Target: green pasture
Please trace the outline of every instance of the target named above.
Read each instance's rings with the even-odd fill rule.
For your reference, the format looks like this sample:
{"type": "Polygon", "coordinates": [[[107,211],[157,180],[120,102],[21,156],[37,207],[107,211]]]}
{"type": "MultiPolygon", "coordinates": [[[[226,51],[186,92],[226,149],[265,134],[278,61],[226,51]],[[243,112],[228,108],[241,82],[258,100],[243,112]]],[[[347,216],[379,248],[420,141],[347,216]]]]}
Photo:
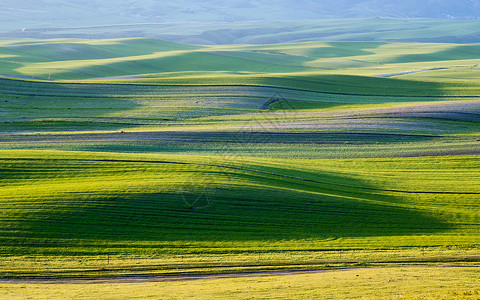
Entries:
{"type": "MultiPolygon", "coordinates": [[[[149,39],[71,40],[1,40],[0,47],[0,127],[0,277],[31,278],[170,275],[387,266],[422,264],[472,266],[478,262],[480,219],[478,204],[480,188],[480,123],[477,45],[370,42],[314,42],[289,44],[190,46],[149,39]]],[[[449,295],[453,293],[478,293],[467,284],[458,288],[430,289],[423,295],[449,295]]],[[[277,297],[326,295],[305,292],[312,287],[303,286],[302,291],[281,294],[277,297]]],[[[1,282],[0,293],[17,293],[16,288],[1,282]]],[[[386,276],[383,269],[369,269],[372,278],[386,276]]],[[[462,268],[460,278],[470,278],[469,270],[462,268]]],[[[412,288],[406,296],[416,295],[418,290],[412,288]]],[[[208,279],[201,280],[207,285],[215,284],[208,279]]],[[[356,296],[352,288],[346,296],[356,296]]],[[[337,284],[329,291],[338,293],[337,284]]]]}
{"type": "Polygon", "coordinates": [[[235,251],[365,249],[444,246],[477,247],[479,225],[477,207],[479,174],[478,158],[474,156],[347,160],[241,158],[216,158],[196,156],[119,154],[39,151],[19,151],[2,151],[2,217],[3,253],[60,255],[113,253],[221,253],[235,251]]]}
{"type": "MultiPolygon", "coordinates": [[[[156,153],[169,153],[197,155],[264,157],[267,151],[269,157],[326,158],[352,158],[476,154],[480,148],[476,98],[472,97],[349,95],[264,85],[210,85],[191,84],[187,85],[132,82],[120,84],[75,82],[65,83],[4,79],[0,81],[1,90],[0,113],[1,149],[27,149],[156,153]]],[[[335,77],[339,87],[352,90],[350,77],[335,77]]],[[[424,93],[423,85],[414,82],[411,86],[415,93],[424,93]]],[[[371,78],[375,80],[396,83],[411,82],[395,79],[371,78]]],[[[296,78],[288,83],[302,82],[296,78]]],[[[315,88],[319,86],[309,83],[308,87],[315,88]]],[[[373,86],[364,86],[374,92],[373,86]]],[[[404,90],[392,90],[396,94],[404,90]]]]}
{"type": "MultiPolygon", "coordinates": [[[[46,40],[29,39],[0,41],[0,74],[52,80],[83,79],[123,76],[154,77],[153,82],[166,82],[182,84],[267,84],[294,87],[301,89],[329,91],[335,93],[365,93],[364,85],[386,88],[372,94],[385,93],[394,85],[398,89],[422,84],[427,88],[426,95],[432,94],[432,90],[447,90],[472,88],[477,70],[479,45],[449,44],[369,42],[317,42],[263,45],[228,45],[194,46],[171,43],[152,39],[127,39],[97,40],[62,39],[46,40]],[[383,75],[412,71],[424,71],[420,73],[398,75],[401,79],[421,74],[429,79],[411,83],[367,78],[361,76],[383,75]],[[337,81],[358,82],[353,91],[338,89],[337,81]],[[458,83],[458,72],[466,73],[458,83]],[[443,76],[439,79],[436,75],[440,70],[443,76]],[[454,80],[456,84],[448,83],[448,78],[454,80]],[[347,77],[353,75],[361,77],[347,77]],[[293,79],[297,80],[289,83],[293,79]]],[[[439,91],[433,91],[433,95],[439,95],[439,91]]]]}

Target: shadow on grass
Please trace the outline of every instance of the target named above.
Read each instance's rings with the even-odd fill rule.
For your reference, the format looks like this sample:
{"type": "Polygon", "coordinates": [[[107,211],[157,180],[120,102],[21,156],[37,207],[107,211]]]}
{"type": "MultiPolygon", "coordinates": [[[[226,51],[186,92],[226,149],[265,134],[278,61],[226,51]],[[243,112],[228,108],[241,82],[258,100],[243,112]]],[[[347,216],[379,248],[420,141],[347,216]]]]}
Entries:
{"type": "MultiPolygon", "coordinates": [[[[334,239],[354,237],[405,236],[412,235],[435,234],[451,228],[448,224],[416,209],[399,205],[401,200],[387,191],[383,191],[362,181],[334,174],[301,173],[285,169],[274,169],[252,170],[227,167],[210,167],[211,171],[205,172],[203,165],[192,165],[187,175],[199,179],[185,190],[172,193],[131,193],[120,191],[109,194],[64,191],[40,210],[30,210],[37,200],[32,199],[16,208],[17,214],[13,219],[2,221],[2,227],[12,229],[2,234],[13,242],[4,246],[15,247],[33,239],[41,241],[28,251],[35,251],[36,246],[40,249],[56,240],[83,240],[85,247],[90,247],[88,241],[111,243],[125,242],[125,249],[146,242],[180,242],[184,241],[215,242],[279,241],[305,239],[334,239]]],[[[69,241],[57,246],[69,248],[69,241]]]]}
{"type": "Polygon", "coordinates": [[[480,48],[480,46],[476,45],[458,45],[449,49],[430,53],[420,54],[412,54],[399,56],[394,58],[386,63],[399,63],[422,62],[438,61],[461,60],[478,59],[478,55],[480,48]]]}

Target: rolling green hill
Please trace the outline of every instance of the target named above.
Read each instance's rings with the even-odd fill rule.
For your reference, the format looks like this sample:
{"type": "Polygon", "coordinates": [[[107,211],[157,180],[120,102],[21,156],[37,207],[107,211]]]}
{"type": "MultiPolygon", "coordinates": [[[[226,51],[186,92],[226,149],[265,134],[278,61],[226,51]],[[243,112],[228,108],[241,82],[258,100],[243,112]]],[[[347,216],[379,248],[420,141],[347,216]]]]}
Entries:
{"type": "Polygon", "coordinates": [[[473,157],[372,160],[296,160],[225,158],[212,160],[198,156],[158,155],[152,156],[40,151],[3,151],[0,163],[5,173],[2,177],[2,228],[2,254],[93,254],[147,251],[151,253],[215,252],[273,250],[293,250],[297,249],[322,250],[344,248],[380,249],[396,247],[461,246],[472,246],[478,238],[478,225],[476,212],[470,209],[478,197],[478,159],[473,157]],[[423,174],[420,180],[411,180],[411,174],[423,174]],[[455,181],[442,174],[457,174],[455,181]],[[385,180],[385,173],[396,180],[385,180]],[[456,188],[461,181],[462,189],[456,188]]]}
{"type": "Polygon", "coordinates": [[[426,251],[440,257],[424,259],[432,263],[450,261],[471,263],[479,246],[480,116],[477,45],[388,43],[384,42],[318,42],[266,45],[190,46],[150,39],[77,40],[67,39],[48,40],[23,39],[0,42],[0,189],[0,250],[3,266],[0,277],[77,277],[230,272],[259,270],[304,269],[393,264],[415,262],[426,251]],[[95,263],[111,255],[115,266],[98,268],[95,263]]]}
{"type": "MultiPolygon", "coordinates": [[[[475,77],[479,71],[477,67],[479,61],[476,54],[480,47],[476,45],[391,43],[379,42],[318,42],[270,45],[220,46],[190,46],[149,39],[79,40],[26,40],[0,42],[0,74],[17,77],[58,80],[103,78],[131,76],[142,78],[147,82],[188,84],[193,83],[208,84],[217,82],[223,84],[257,84],[270,81],[274,77],[275,82],[295,78],[299,79],[288,87],[311,90],[326,91],[328,87],[317,86],[308,87],[309,83],[320,86],[325,79],[327,85],[331,85],[329,77],[347,87],[351,82],[362,81],[359,85],[389,86],[389,82],[395,82],[395,85],[431,85],[424,94],[429,94],[431,88],[444,90],[447,94],[456,89],[458,94],[469,95],[469,90],[477,88],[475,77]],[[357,75],[361,76],[394,77],[405,79],[421,75],[422,79],[417,83],[370,78],[335,79],[334,74],[348,76],[357,75]],[[442,72],[442,76],[427,76],[437,72],[442,72]]],[[[355,91],[346,93],[364,93],[356,86],[355,91]]],[[[380,92],[369,92],[374,95],[380,92]]],[[[439,94],[432,91],[433,95],[439,94]]]]}

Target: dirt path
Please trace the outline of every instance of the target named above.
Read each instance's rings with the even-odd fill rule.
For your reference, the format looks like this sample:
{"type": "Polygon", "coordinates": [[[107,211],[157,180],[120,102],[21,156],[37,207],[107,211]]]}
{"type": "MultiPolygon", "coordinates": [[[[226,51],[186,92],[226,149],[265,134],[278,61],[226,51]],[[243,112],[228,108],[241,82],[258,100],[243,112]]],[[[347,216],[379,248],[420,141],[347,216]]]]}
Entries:
{"type": "MultiPolygon", "coordinates": [[[[99,284],[122,283],[162,282],[169,281],[185,281],[207,279],[239,278],[244,277],[256,277],[279,276],[293,275],[317,273],[332,272],[344,270],[367,269],[364,267],[358,268],[324,269],[322,270],[303,270],[299,271],[295,270],[285,271],[271,271],[255,272],[214,274],[198,275],[175,275],[153,276],[138,276],[116,277],[81,278],[44,279],[0,279],[0,283],[9,283],[13,284],[22,283],[47,284],[99,284]]],[[[389,268],[387,267],[376,267],[376,269],[381,268],[389,268]]]]}
{"type": "MultiPolygon", "coordinates": [[[[87,79],[83,79],[83,81],[96,81],[111,80],[115,80],[134,79],[153,79],[157,77],[146,76],[142,75],[129,75],[131,76],[125,75],[127,76],[123,76],[105,77],[98,77],[87,79]]],[[[79,81],[81,81],[80,79],[79,81]]]]}
{"type": "MultiPolygon", "coordinates": [[[[290,276],[310,274],[342,272],[346,271],[361,270],[395,269],[402,268],[418,268],[418,265],[402,265],[400,266],[388,266],[366,267],[351,267],[331,269],[303,270],[269,271],[239,273],[241,272],[218,274],[194,275],[175,275],[153,276],[137,276],[115,277],[80,278],[41,279],[0,279],[0,284],[86,284],[106,284],[129,283],[143,283],[162,282],[183,281],[208,280],[238,278],[252,278],[259,277],[282,276],[290,276]]],[[[464,267],[473,268],[480,268],[480,266],[470,265],[440,265],[426,265],[421,268],[460,268],[464,267]]]]}
{"type": "Polygon", "coordinates": [[[410,74],[417,73],[425,72],[429,71],[442,70],[448,69],[446,68],[434,68],[430,69],[420,70],[410,71],[398,72],[392,73],[388,73],[384,74],[372,75],[375,77],[390,77],[394,76],[410,74]]]}

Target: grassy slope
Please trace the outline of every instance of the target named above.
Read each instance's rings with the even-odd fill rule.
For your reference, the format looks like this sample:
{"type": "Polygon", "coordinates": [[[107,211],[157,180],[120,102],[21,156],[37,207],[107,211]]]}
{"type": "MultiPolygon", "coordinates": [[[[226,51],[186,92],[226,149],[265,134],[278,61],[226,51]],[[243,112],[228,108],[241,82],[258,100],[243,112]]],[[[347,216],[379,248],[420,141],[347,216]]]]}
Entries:
{"type": "MultiPolygon", "coordinates": [[[[479,219],[477,206],[479,174],[478,88],[475,65],[477,45],[423,44],[414,49],[408,44],[368,43],[319,43],[248,46],[196,47],[142,39],[138,40],[79,41],[4,41],[2,73],[63,79],[146,74],[155,78],[55,82],[0,79],[0,155],[1,209],[5,211],[0,220],[4,256],[46,255],[50,259],[81,255],[117,255],[121,265],[123,255],[148,257],[175,254],[199,264],[189,253],[211,255],[220,267],[211,272],[234,270],[222,265],[227,253],[261,254],[260,262],[276,250],[285,255],[270,270],[310,258],[303,251],[350,249],[349,258],[360,248],[366,256],[376,249],[397,249],[430,247],[442,250],[456,246],[456,257],[478,250],[479,219]],[[386,78],[368,76],[425,68],[446,69],[386,78]],[[72,70],[59,70],[66,65],[72,70]],[[290,258],[295,252],[300,258],[290,258]]],[[[5,260],[5,274],[33,274],[5,260]]],[[[162,264],[134,274],[164,273],[171,269],[162,264]]],[[[117,275],[124,271],[103,271],[95,267],[90,275],[117,275]]],[[[196,268],[185,272],[205,272],[196,268]]],[[[64,276],[63,271],[50,276],[64,276]]]]}
{"type": "MultiPolygon", "coordinates": [[[[413,44],[374,42],[317,42],[298,44],[288,44],[257,46],[188,46],[147,39],[121,39],[96,41],[78,40],[52,40],[47,42],[39,40],[23,40],[2,42],[0,50],[1,67],[0,74],[7,74],[56,79],[82,79],[130,75],[151,76],[185,81],[212,76],[227,75],[231,76],[250,75],[258,82],[257,74],[261,76],[278,74],[275,79],[288,75],[292,76],[333,75],[374,75],[425,69],[443,68],[443,72],[448,78],[449,70],[453,71],[452,78],[460,69],[474,76],[479,71],[473,68],[478,62],[478,45],[432,44],[413,44]]],[[[446,81],[432,76],[430,81],[446,81]]],[[[233,80],[227,77],[223,80],[233,80]]]]}
{"type": "Polygon", "coordinates": [[[307,248],[313,250],[347,248],[390,248],[412,246],[474,246],[478,238],[478,218],[475,209],[480,174],[477,157],[349,160],[287,160],[251,158],[223,159],[194,156],[162,155],[151,156],[102,154],[96,153],[82,155],[68,152],[4,151],[2,155],[2,168],[5,172],[2,178],[3,191],[2,204],[5,213],[2,218],[5,254],[15,252],[19,254],[36,253],[54,254],[60,252],[90,254],[122,251],[175,252],[223,252],[222,247],[254,251],[272,249],[281,250],[307,248]],[[462,189],[456,187],[461,183],[462,189]]]}
{"type": "MultiPolygon", "coordinates": [[[[391,248],[407,246],[473,246],[477,238],[477,217],[470,208],[474,202],[478,179],[476,157],[426,159],[322,160],[326,153],[324,147],[312,146],[307,135],[304,145],[297,135],[291,149],[285,146],[287,136],[254,135],[244,141],[243,135],[259,126],[265,130],[277,130],[285,120],[312,120],[323,111],[275,112],[264,112],[253,119],[249,110],[234,118],[226,116],[199,119],[153,120],[151,127],[139,127],[135,119],[145,122],[136,109],[158,90],[133,85],[121,86],[110,85],[37,83],[19,81],[4,87],[14,90],[5,107],[11,123],[3,124],[12,131],[60,131],[55,135],[5,134],[2,143],[4,148],[103,150],[118,152],[172,152],[189,154],[172,156],[161,154],[151,157],[123,154],[85,154],[84,159],[76,152],[27,152],[7,150],[2,153],[4,193],[3,205],[8,212],[4,220],[4,237],[10,241],[4,249],[5,253],[85,253],[87,245],[90,253],[143,251],[148,253],[171,252],[210,252],[212,248],[245,250],[274,249],[391,248]],[[115,139],[118,133],[99,136],[104,130],[132,127],[127,131],[138,136],[115,139]],[[264,159],[264,151],[271,151],[279,146],[287,160],[264,159]],[[160,143],[150,144],[146,130],[162,130],[165,134],[151,136],[160,143]],[[146,159],[196,164],[153,164],[141,161],[146,159]],[[234,126],[248,126],[242,130],[217,127],[218,120],[234,126]],[[193,133],[182,135],[171,131],[177,128],[184,130],[187,121],[193,133]],[[457,182],[443,176],[452,172],[465,189],[460,191],[456,188],[457,182]],[[412,174],[425,173],[424,181],[409,181],[412,174]],[[83,135],[64,132],[73,129],[87,130],[83,135]],[[310,150],[310,154],[298,153],[300,145],[310,150]],[[119,162],[87,161],[105,159],[118,158],[119,162]],[[316,160],[290,160],[313,155],[316,160]],[[67,243],[67,247],[52,246],[60,241],[67,243]],[[168,142],[168,131],[178,144],[168,142]],[[52,93],[67,102],[52,100],[52,93]],[[189,242],[189,248],[182,248],[181,240],[189,242]],[[98,114],[98,119],[90,112],[93,106],[98,114]],[[469,226],[462,225],[465,219],[472,220],[469,226]],[[194,135],[199,128],[207,133],[194,135]],[[265,199],[275,199],[274,207],[265,199]],[[293,208],[297,217],[291,220],[293,208]],[[391,180],[383,179],[388,172],[391,180]],[[283,241],[271,244],[271,239],[283,241]],[[215,156],[197,156],[210,153],[215,156]],[[244,220],[247,214],[252,221],[244,220]]],[[[337,156],[349,156],[340,151],[372,147],[369,154],[375,156],[398,156],[400,152],[387,148],[394,143],[408,144],[421,149],[431,149],[432,143],[419,136],[412,136],[410,141],[385,140],[387,136],[332,136],[327,140],[321,133],[312,140],[324,144],[353,143],[352,148],[343,146],[328,148],[337,156]]],[[[475,133],[475,123],[465,123],[459,133],[475,133]]],[[[357,107],[349,113],[361,114],[357,107]]],[[[160,106],[159,110],[176,108],[160,106]]]]}

